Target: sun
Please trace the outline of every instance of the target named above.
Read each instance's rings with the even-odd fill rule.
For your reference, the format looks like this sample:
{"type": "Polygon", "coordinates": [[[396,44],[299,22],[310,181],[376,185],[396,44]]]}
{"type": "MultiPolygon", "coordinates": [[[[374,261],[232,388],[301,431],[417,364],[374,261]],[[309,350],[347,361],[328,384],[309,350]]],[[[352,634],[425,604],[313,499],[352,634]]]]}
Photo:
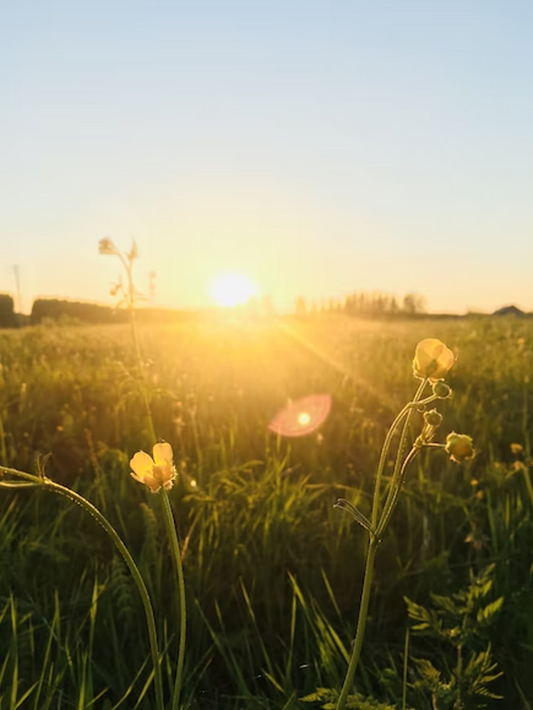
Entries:
{"type": "Polygon", "coordinates": [[[258,295],[258,291],[256,286],[250,278],[244,274],[233,272],[226,272],[218,275],[214,280],[210,289],[210,295],[213,302],[220,307],[234,307],[245,304],[253,297],[258,295]]]}

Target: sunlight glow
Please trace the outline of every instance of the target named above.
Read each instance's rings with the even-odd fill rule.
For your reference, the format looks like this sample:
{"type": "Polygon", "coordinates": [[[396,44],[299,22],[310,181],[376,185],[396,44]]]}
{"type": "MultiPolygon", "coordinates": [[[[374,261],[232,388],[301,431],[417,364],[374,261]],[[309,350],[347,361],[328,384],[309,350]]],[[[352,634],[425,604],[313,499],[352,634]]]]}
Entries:
{"type": "Polygon", "coordinates": [[[309,413],[307,412],[302,412],[298,414],[297,421],[300,426],[305,427],[309,425],[311,421],[311,417],[309,413]]]}
{"type": "Polygon", "coordinates": [[[210,296],[212,300],[217,306],[224,307],[234,307],[245,304],[252,298],[258,295],[257,287],[249,277],[241,273],[224,273],[217,276],[210,289],[210,296]]]}
{"type": "Polygon", "coordinates": [[[289,402],[287,406],[276,415],[270,423],[268,427],[272,432],[282,436],[293,437],[304,436],[314,431],[320,427],[329,415],[332,404],[332,399],[330,394],[313,394],[298,400],[289,402]]]}

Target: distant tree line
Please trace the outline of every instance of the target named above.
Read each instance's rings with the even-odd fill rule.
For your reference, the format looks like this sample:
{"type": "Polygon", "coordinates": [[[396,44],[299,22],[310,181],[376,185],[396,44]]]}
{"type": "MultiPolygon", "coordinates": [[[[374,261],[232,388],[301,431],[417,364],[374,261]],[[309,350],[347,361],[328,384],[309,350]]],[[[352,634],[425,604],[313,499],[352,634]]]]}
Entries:
{"type": "MultiPolygon", "coordinates": [[[[33,303],[32,310],[29,316],[19,314],[14,311],[14,299],[9,295],[0,293],[0,328],[8,328],[26,325],[36,325],[48,322],[81,323],[94,324],[119,323],[125,323],[129,321],[129,313],[127,309],[107,306],[91,303],[58,299],[37,298],[33,303]]],[[[154,308],[139,308],[135,311],[137,319],[141,322],[153,322],[166,323],[179,322],[196,317],[194,311],[182,311],[174,309],[154,308]]]]}
{"type": "Polygon", "coordinates": [[[10,295],[4,294],[0,294],[0,328],[12,327],[16,325],[17,316],[14,311],[14,300],[10,295]]]}
{"type": "MultiPolygon", "coordinates": [[[[14,301],[10,295],[0,293],[0,327],[12,327],[29,323],[35,325],[48,321],[76,322],[93,324],[124,323],[128,321],[129,314],[127,309],[69,300],[40,298],[34,301],[30,316],[22,316],[14,312],[14,301]]],[[[356,317],[374,318],[401,315],[411,316],[425,312],[425,302],[422,296],[407,293],[400,302],[394,295],[378,292],[355,292],[343,298],[328,298],[308,302],[301,295],[296,299],[295,308],[296,315],[303,316],[333,313],[342,313],[356,317]]],[[[201,312],[154,308],[139,308],[135,310],[138,321],[168,323],[198,318],[202,316],[201,312]]],[[[274,310],[271,298],[267,295],[261,299],[256,298],[240,308],[239,312],[255,318],[272,315],[274,310]]]]}
{"type": "MultiPolygon", "coordinates": [[[[354,292],[343,298],[325,298],[307,301],[302,295],[296,298],[294,309],[295,316],[304,317],[326,314],[337,313],[363,318],[413,317],[426,312],[425,299],[418,294],[408,293],[400,300],[394,295],[381,292],[354,292]]],[[[98,324],[113,323],[126,323],[129,319],[129,314],[127,309],[69,300],[39,298],[34,301],[30,317],[15,312],[13,297],[7,294],[0,294],[0,328],[8,328],[31,324],[35,325],[49,322],[61,322],[98,324]]],[[[208,318],[215,312],[220,313],[219,309],[200,311],[154,308],[138,308],[134,311],[139,322],[170,323],[208,318]]],[[[238,307],[235,311],[254,320],[273,316],[274,308],[270,296],[252,299],[245,305],[238,307]]],[[[513,305],[497,310],[493,315],[509,315],[533,317],[533,313],[524,313],[513,305]]],[[[440,317],[447,317],[445,313],[440,317]]]]}
{"type": "Polygon", "coordinates": [[[356,317],[372,318],[403,315],[412,316],[425,313],[425,300],[422,296],[412,293],[406,294],[400,301],[395,295],[379,292],[354,292],[343,298],[335,298],[322,299],[318,301],[314,300],[308,303],[303,296],[297,297],[295,304],[295,314],[299,316],[332,313],[342,313],[356,317]]]}
{"type": "Polygon", "coordinates": [[[65,319],[76,320],[87,323],[99,323],[126,322],[127,318],[127,312],[123,311],[115,311],[109,307],[95,304],[56,299],[45,299],[41,298],[34,301],[30,317],[30,324],[38,324],[47,319],[54,320],[65,319]]]}
{"type": "MultiPolygon", "coordinates": [[[[129,321],[129,311],[125,308],[117,308],[91,303],[54,299],[36,299],[33,304],[30,319],[30,324],[38,324],[48,320],[61,321],[69,320],[75,322],[95,324],[116,323],[124,323],[129,321]]],[[[152,321],[162,323],[168,323],[186,320],[194,316],[193,312],[159,308],[135,308],[135,318],[142,322],[152,321]]]]}

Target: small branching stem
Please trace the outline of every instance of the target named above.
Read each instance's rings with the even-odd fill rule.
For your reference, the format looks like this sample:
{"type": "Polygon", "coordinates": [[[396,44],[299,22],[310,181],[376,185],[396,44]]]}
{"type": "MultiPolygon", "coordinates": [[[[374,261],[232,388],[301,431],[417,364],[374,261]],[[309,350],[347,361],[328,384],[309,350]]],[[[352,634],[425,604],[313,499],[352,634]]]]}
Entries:
{"type": "Polygon", "coordinates": [[[398,501],[400,492],[403,486],[408,465],[412,462],[421,449],[413,447],[406,457],[401,468],[396,485],[393,490],[393,495],[391,496],[383,510],[380,522],[376,531],[376,536],[380,539],[390,520],[398,501]]]}
{"type": "MultiPolygon", "coordinates": [[[[371,523],[374,530],[376,528],[378,520],[381,491],[381,480],[386,463],[389,450],[395,433],[402,420],[413,411],[416,407],[420,405],[420,398],[427,383],[427,378],[421,382],[412,401],[407,404],[400,412],[395,419],[387,432],[381,453],[376,474],[371,523]]],[[[433,401],[434,397],[429,397],[427,401],[433,401]]],[[[406,426],[403,430],[406,431],[406,426]]]]}
{"type": "Polygon", "coordinates": [[[422,380],[412,400],[400,412],[393,422],[387,433],[381,453],[376,476],[371,519],[372,529],[369,533],[369,540],[356,633],[351,656],[343,686],[335,710],[344,710],[353,685],[353,681],[360,657],[368,613],[376,553],[380,538],[389,521],[405,476],[406,467],[418,452],[414,447],[403,462],[403,453],[409,429],[410,420],[413,412],[420,405],[433,401],[433,396],[421,401],[423,392],[428,382],[427,378],[422,380]],[[403,426],[398,446],[393,474],[386,502],[378,526],[379,512],[381,497],[381,481],[389,450],[395,433],[403,421],[403,426]]]}
{"type": "MultiPolygon", "coordinates": [[[[416,408],[420,403],[420,399],[428,381],[426,378],[420,384],[410,405],[409,409],[406,415],[400,436],[392,478],[384,507],[384,511],[389,508],[392,500],[397,494],[396,490],[398,486],[398,480],[401,474],[403,458],[403,453],[406,442],[412,415],[416,408]]],[[[379,483],[376,480],[376,485],[379,483]]],[[[377,498],[379,499],[379,492],[377,498]]]]}
{"type": "Polygon", "coordinates": [[[150,402],[146,385],[141,348],[135,313],[135,285],[133,279],[132,261],[126,259],[122,253],[117,250],[116,253],[123,266],[126,273],[127,281],[127,302],[130,320],[130,324],[138,372],[139,384],[140,392],[145,406],[150,437],[154,444],[157,440],[151,410],[150,402]]]}

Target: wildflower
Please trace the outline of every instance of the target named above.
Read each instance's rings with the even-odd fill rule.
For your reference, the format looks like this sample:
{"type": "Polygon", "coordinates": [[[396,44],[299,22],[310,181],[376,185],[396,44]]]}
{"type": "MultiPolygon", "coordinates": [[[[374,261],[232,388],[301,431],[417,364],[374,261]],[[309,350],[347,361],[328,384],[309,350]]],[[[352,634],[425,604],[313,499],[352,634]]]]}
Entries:
{"type": "Polygon", "coordinates": [[[103,255],[116,255],[118,252],[116,247],[112,240],[108,238],[102,238],[99,242],[99,253],[103,255]]]}
{"type": "Polygon", "coordinates": [[[157,492],[162,486],[167,490],[171,489],[177,474],[173,461],[173,453],[170,444],[164,442],[155,444],[153,448],[153,458],[148,454],[143,451],[137,452],[130,461],[130,465],[132,469],[130,473],[135,480],[148,486],[153,493],[157,492]]]}
{"type": "Polygon", "coordinates": [[[471,437],[467,435],[451,432],[446,439],[445,451],[449,454],[452,461],[459,462],[473,458],[475,451],[473,445],[473,441],[471,437]]]}
{"type": "Polygon", "coordinates": [[[523,447],[521,444],[517,443],[511,443],[510,447],[512,454],[516,456],[520,455],[523,451],[523,447]]]}
{"type": "Polygon", "coordinates": [[[430,338],[420,341],[417,345],[413,362],[413,371],[415,376],[423,379],[428,378],[432,381],[443,379],[455,362],[455,357],[452,351],[443,343],[437,339],[430,338]]]}

